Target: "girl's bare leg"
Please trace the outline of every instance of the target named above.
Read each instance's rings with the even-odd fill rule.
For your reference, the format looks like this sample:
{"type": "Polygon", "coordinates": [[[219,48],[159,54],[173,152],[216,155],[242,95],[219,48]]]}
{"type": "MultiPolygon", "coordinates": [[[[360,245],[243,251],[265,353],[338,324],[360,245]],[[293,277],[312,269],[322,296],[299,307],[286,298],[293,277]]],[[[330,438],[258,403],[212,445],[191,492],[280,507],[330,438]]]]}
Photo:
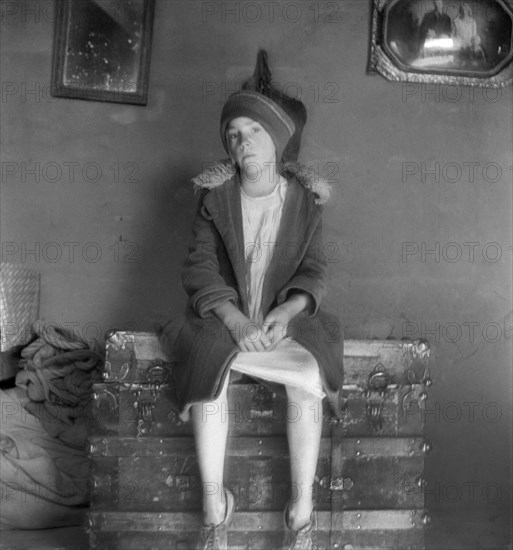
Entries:
{"type": "Polygon", "coordinates": [[[288,527],[296,531],[309,523],[313,507],[313,488],[319,452],[322,427],[322,400],[303,390],[291,387],[286,387],[288,400],[287,431],[291,464],[291,480],[292,484],[291,499],[289,504],[288,527]]]}
{"type": "Polygon", "coordinates": [[[204,525],[214,524],[219,525],[225,519],[226,501],[223,486],[223,475],[228,428],[228,415],[227,392],[229,376],[227,376],[222,390],[217,400],[208,403],[196,404],[191,407],[192,421],[198,461],[203,487],[203,521],[204,525]]]}

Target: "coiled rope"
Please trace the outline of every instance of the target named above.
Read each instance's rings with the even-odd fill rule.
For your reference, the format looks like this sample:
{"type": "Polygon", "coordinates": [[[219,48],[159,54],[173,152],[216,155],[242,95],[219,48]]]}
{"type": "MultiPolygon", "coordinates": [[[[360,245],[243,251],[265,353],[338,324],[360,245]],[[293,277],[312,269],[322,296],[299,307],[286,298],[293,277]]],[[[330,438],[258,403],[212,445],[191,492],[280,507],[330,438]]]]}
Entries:
{"type": "Polygon", "coordinates": [[[25,359],[33,359],[37,352],[42,350],[46,344],[48,353],[51,353],[48,347],[55,348],[59,350],[75,350],[88,349],[89,347],[85,341],[74,336],[65,328],[46,323],[42,320],[38,320],[33,323],[33,328],[38,338],[26,346],[21,351],[21,357],[25,359]]]}

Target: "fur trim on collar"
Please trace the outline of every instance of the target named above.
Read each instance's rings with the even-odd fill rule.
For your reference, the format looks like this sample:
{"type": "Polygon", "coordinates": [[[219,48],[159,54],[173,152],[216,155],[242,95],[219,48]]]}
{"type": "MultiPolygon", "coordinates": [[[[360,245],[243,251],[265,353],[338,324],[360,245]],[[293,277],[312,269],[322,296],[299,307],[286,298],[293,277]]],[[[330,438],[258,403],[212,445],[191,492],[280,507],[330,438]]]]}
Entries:
{"type": "Polygon", "coordinates": [[[283,175],[286,177],[291,177],[297,179],[295,180],[316,195],[315,203],[321,205],[327,203],[330,198],[331,192],[331,185],[313,169],[309,167],[296,162],[289,162],[284,165],[283,175]]]}
{"type": "MultiPolygon", "coordinates": [[[[327,181],[321,177],[312,169],[306,166],[296,163],[289,162],[284,165],[283,170],[284,177],[288,179],[292,178],[316,195],[315,203],[320,205],[324,204],[329,200],[331,192],[331,187],[327,181]]],[[[221,185],[236,175],[236,170],[234,165],[230,159],[223,159],[208,167],[200,174],[191,180],[194,185],[194,190],[206,189],[210,190],[221,185]]]]}
{"type": "Polygon", "coordinates": [[[226,181],[232,178],[236,173],[235,167],[230,158],[218,161],[209,166],[200,174],[191,180],[194,185],[194,190],[197,191],[201,189],[212,189],[221,185],[226,181]]]}

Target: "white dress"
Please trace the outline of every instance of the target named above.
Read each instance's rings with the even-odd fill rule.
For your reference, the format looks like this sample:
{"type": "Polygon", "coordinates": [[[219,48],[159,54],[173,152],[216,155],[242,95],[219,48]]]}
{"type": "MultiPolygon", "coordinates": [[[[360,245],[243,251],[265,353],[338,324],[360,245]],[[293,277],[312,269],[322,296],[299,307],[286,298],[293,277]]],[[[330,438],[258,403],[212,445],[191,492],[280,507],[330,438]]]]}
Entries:
{"type": "MultiPolygon", "coordinates": [[[[250,197],[241,190],[241,199],[244,240],[244,253],[246,265],[246,279],[250,319],[260,324],[264,321],[260,308],[264,278],[273,254],[284,201],[287,189],[287,181],[282,177],[271,194],[261,197],[250,197]]],[[[313,355],[290,337],[285,337],[272,351],[256,352],[239,352],[232,363],[231,369],[249,376],[272,382],[300,388],[309,392],[321,399],[325,396],[317,362],[313,355]]]]}

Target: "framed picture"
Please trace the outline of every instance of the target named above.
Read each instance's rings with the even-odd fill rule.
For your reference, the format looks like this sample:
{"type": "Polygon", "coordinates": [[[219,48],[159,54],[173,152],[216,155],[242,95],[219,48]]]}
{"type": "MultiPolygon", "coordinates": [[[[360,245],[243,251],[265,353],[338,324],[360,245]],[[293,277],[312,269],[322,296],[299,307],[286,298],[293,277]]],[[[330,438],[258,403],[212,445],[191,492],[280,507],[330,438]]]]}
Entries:
{"type": "Polygon", "coordinates": [[[379,73],[390,80],[413,82],[445,83],[493,87],[502,87],[512,83],[513,77],[513,0],[373,0],[369,72],[379,73]]]}
{"type": "Polygon", "coordinates": [[[52,96],[145,105],[147,101],[154,8],[154,0],[60,0],[56,5],[56,12],[51,90],[52,96]]]}

